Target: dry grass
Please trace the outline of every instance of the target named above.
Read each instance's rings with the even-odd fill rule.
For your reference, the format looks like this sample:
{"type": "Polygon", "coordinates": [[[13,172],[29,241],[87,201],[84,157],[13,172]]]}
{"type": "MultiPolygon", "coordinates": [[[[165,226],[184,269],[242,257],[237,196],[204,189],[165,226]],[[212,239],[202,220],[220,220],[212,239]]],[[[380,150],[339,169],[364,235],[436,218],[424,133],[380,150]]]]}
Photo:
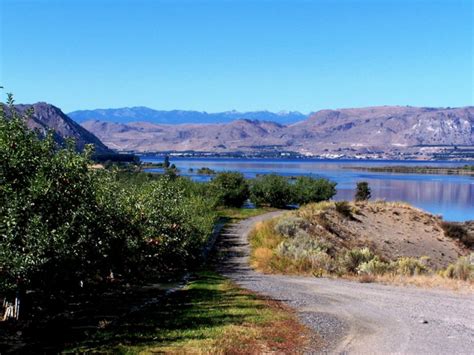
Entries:
{"type": "Polygon", "coordinates": [[[302,274],[309,275],[313,273],[310,262],[309,264],[306,260],[295,260],[278,255],[275,250],[284,239],[284,238],[275,232],[275,226],[278,220],[278,219],[271,220],[262,222],[258,222],[249,236],[250,243],[252,249],[250,261],[252,267],[261,272],[268,273],[302,274]]]}
{"type": "Polygon", "coordinates": [[[260,271],[268,272],[271,271],[270,266],[275,255],[274,251],[272,249],[265,247],[258,247],[253,251],[252,266],[256,269],[260,271]]]}
{"type": "MultiPolygon", "coordinates": [[[[336,208],[333,202],[310,204],[272,220],[258,223],[249,236],[252,248],[251,263],[254,268],[262,272],[271,273],[340,277],[356,280],[360,282],[377,282],[398,285],[409,285],[426,288],[437,288],[467,292],[474,292],[474,282],[471,275],[465,280],[460,280],[457,274],[449,277],[448,273],[444,271],[448,264],[439,262],[430,264],[430,259],[422,256],[399,254],[393,254],[389,251],[403,242],[403,248],[412,251],[416,247],[423,252],[433,252],[433,249],[427,250],[426,245],[441,244],[440,253],[446,251],[445,247],[453,248],[457,245],[444,236],[439,224],[440,219],[415,208],[405,203],[377,201],[349,204],[355,220],[348,220],[337,216],[336,208]],[[344,263],[348,254],[360,251],[367,247],[374,253],[370,261],[375,265],[355,265],[350,271],[344,263]],[[364,229],[366,220],[371,221],[372,213],[376,222],[371,223],[377,227],[374,231],[384,231],[383,224],[386,217],[390,222],[390,230],[385,229],[385,234],[372,236],[373,241],[350,231],[355,224],[358,229],[364,229]],[[412,239],[403,233],[414,233],[402,226],[400,231],[393,230],[398,224],[393,221],[406,220],[421,229],[425,234],[412,239]],[[297,218],[304,219],[307,223],[300,224],[297,231],[286,236],[280,225],[292,227],[297,218]],[[303,243],[303,248],[297,244],[301,236],[315,245],[327,243],[329,248],[311,251],[311,243],[303,243]],[[388,231],[393,236],[391,241],[387,235],[388,231]],[[383,250],[383,255],[377,253],[383,250]]],[[[451,268],[460,262],[453,256],[453,265],[449,264],[451,268]]]]}
{"type": "Polygon", "coordinates": [[[474,281],[467,281],[456,279],[446,278],[436,274],[426,275],[409,276],[386,274],[388,275],[379,275],[374,277],[374,281],[386,284],[405,286],[414,286],[424,288],[432,288],[452,290],[464,293],[474,293],[474,281]]]}

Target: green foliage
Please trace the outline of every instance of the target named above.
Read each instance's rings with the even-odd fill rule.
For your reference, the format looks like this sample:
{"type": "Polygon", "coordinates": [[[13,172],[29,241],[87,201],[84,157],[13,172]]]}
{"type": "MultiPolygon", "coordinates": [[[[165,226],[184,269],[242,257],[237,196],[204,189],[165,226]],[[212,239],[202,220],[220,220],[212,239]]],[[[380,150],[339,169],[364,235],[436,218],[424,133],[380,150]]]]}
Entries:
{"type": "Polygon", "coordinates": [[[371,195],[371,189],[369,186],[368,182],[362,181],[364,182],[358,182],[356,187],[355,200],[358,201],[366,201],[370,199],[371,195]]]}
{"type": "Polygon", "coordinates": [[[200,175],[214,175],[217,173],[214,170],[207,167],[202,167],[197,170],[197,174],[200,175]]]}
{"type": "Polygon", "coordinates": [[[380,260],[379,257],[375,256],[374,258],[368,261],[361,263],[357,268],[357,273],[361,275],[373,275],[371,276],[379,275],[383,275],[390,271],[391,269],[391,265],[380,260]]]}
{"type": "Polygon", "coordinates": [[[164,159],[163,166],[166,169],[170,167],[170,160],[168,155],[166,155],[164,159]]]}
{"type": "Polygon", "coordinates": [[[299,204],[301,205],[313,202],[318,202],[331,199],[336,193],[336,184],[326,179],[316,179],[311,177],[303,176],[297,177],[295,182],[292,185],[287,178],[274,174],[258,176],[252,183],[250,194],[252,202],[259,206],[269,206],[279,208],[283,208],[291,204],[299,204]]]}
{"type": "Polygon", "coordinates": [[[356,273],[360,265],[369,262],[376,257],[368,248],[364,248],[360,249],[355,248],[347,251],[343,256],[340,263],[345,272],[356,273]]]}
{"type": "Polygon", "coordinates": [[[416,275],[425,274],[430,271],[426,263],[429,259],[427,257],[423,257],[418,259],[409,257],[402,257],[396,261],[391,263],[391,266],[396,274],[406,276],[412,276],[416,275]]]}
{"type": "Polygon", "coordinates": [[[292,239],[285,239],[277,248],[278,254],[286,256],[290,256],[294,259],[300,259],[309,255],[312,254],[324,252],[325,254],[332,246],[326,242],[320,240],[316,238],[312,237],[307,233],[303,231],[299,231],[292,239]]]}
{"type": "Polygon", "coordinates": [[[276,252],[278,256],[288,259],[300,269],[312,270],[314,272],[330,273],[335,271],[336,267],[335,260],[327,253],[331,246],[330,244],[311,236],[303,230],[298,230],[293,238],[283,240],[276,248],[276,252]]]}
{"type": "Polygon", "coordinates": [[[234,220],[234,221],[248,218],[257,216],[266,213],[273,211],[273,209],[269,208],[241,208],[229,207],[227,208],[219,208],[217,211],[219,216],[223,217],[229,220],[234,220]]]}
{"type": "Polygon", "coordinates": [[[271,174],[258,177],[252,181],[250,192],[250,200],[258,206],[267,206],[279,208],[284,208],[293,202],[292,186],[290,184],[287,178],[274,174],[271,174]]]}
{"type": "Polygon", "coordinates": [[[337,183],[335,183],[323,178],[317,179],[311,177],[303,176],[299,176],[296,180],[293,186],[294,194],[294,202],[301,205],[313,202],[319,202],[331,199],[336,193],[336,188],[337,183]]]}
{"type": "Polygon", "coordinates": [[[216,175],[210,183],[210,188],[212,192],[217,198],[219,205],[230,207],[241,207],[248,198],[249,196],[249,187],[247,181],[241,173],[235,172],[224,172],[216,175]]]}
{"type": "Polygon", "coordinates": [[[63,261],[73,273],[80,275],[85,268],[98,268],[94,262],[83,265],[91,254],[103,253],[105,236],[99,232],[97,238],[91,238],[96,228],[94,221],[99,212],[95,199],[94,188],[88,168],[90,148],[83,154],[77,154],[71,144],[65,149],[57,151],[51,133],[43,140],[39,139],[36,133],[26,129],[26,117],[19,117],[11,104],[9,108],[9,119],[4,112],[0,118],[0,224],[1,228],[0,263],[2,270],[2,286],[8,288],[15,284],[29,281],[29,276],[36,274],[48,275],[47,280],[61,281],[56,276],[63,261]]]}
{"type": "Polygon", "coordinates": [[[173,164],[171,164],[169,168],[165,168],[164,171],[164,176],[165,176],[171,179],[175,179],[178,177],[179,169],[173,164]]]}
{"type": "Polygon", "coordinates": [[[143,245],[140,255],[143,262],[148,261],[148,267],[152,266],[162,270],[167,270],[179,267],[183,267],[196,256],[199,248],[204,243],[212,228],[214,220],[214,215],[212,211],[212,206],[204,197],[195,195],[184,188],[185,184],[178,179],[174,180],[164,177],[141,186],[135,186],[127,191],[122,191],[120,198],[125,199],[124,203],[132,225],[136,226],[139,238],[143,245]]]}
{"type": "Polygon", "coordinates": [[[72,142],[65,150],[56,146],[51,133],[41,140],[37,133],[26,128],[26,117],[21,117],[16,113],[10,96],[8,112],[0,111],[0,290],[3,294],[20,289],[35,288],[48,293],[62,292],[79,286],[80,282],[90,284],[104,279],[111,272],[122,277],[139,276],[148,271],[158,274],[188,267],[196,258],[199,250],[212,230],[215,217],[213,210],[214,202],[195,184],[180,178],[158,177],[148,174],[89,169],[92,150],[88,147],[83,154],[75,153],[72,142]]]}

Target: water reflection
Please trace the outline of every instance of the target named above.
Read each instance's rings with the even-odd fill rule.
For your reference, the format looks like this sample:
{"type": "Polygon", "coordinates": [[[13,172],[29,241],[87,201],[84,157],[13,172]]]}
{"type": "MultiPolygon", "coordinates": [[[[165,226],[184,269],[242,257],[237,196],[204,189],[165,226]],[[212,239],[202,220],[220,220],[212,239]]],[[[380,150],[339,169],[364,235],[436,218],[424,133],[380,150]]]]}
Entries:
{"type": "MultiPolygon", "coordinates": [[[[237,159],[205,159],[201,158],[189,159],[176,159],[171,160],[180,170],[182,175],[188,176],[197,181],[207,181],[210,177],[197,175],[196,170],[202,167],[208,167],[217,171],[240,171],[248,178],[253,178],[259,174],[275,173],[286,176],[312,175],[328,178],[338,183],[336,199],[352,199],[357,181],[368,181],[372,189],[372,197],[392,201],[405,201],[429,212],[442,215],[446,220],[454,220],[458,221],[474,219],[474,177],[457,175],[398,174],[394,173],[375,173],[351,169],[355,166],[419,165],[432,166],[456,166],[463,165],[467,163],[439,162],[407,162],[385,161],[325,161],[303,160],[237,159]],[[193,168],[193,172],[188,171],[193,168]]],[[[142,161],[161,162],[163,158],[145,157],[142,161]]],[[[150,169],[151,171],[160,169],[150,169]]]]}

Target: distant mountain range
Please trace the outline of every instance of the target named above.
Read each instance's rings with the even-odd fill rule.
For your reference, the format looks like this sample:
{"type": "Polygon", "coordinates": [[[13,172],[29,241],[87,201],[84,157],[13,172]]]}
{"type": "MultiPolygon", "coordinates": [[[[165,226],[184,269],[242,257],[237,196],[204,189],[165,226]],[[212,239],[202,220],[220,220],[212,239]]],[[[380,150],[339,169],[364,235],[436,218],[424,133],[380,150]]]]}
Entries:
{"type": "MultiPolygon", "coordinates": [[[[430,159],[448,150],[455,151],[457,157],[474,156],[474,107],[450,108],[425,108],[401,106],[386,106],[319,111],[300,121],[297,113],[288,113],[298,122],[287,124],[267,120],[247,119],[229,120],[231,116],[238,113],[221,113],[227,117],[220,123],[159,124],[143,121],[123,123],[95,120],[84,121],[81,126],[56,107],[46,103],[37,103],[32,105],[16,105],[17,111],[24,112],[29,108],[33,108],[34,114],[27,124],[31,129],[38,129],[43,135],[49,130],[54,130],[56,142],[63,144],[68,137],[75,138],[78,150],[84,149],[85,144],[94,144],[98,153],[111,153],[110,148],[117,151],[148,152],[183,152],[190,151],[208,153],[277,154],[288,152],[302,155],[333,158],[380,158],[403,159],[430,159]]],[[[208,118],[217,119],[217,114],[202,114],[208,118]]],[[[263,111],[270,116],[277,115],[281,118],[285,114],[276,114],[263,111]]],[[[186,117],[191,111],[184,111],[181,117],[186,117]]]]}
{"type": "Polygon", "coordinates": [[[33,116],[28,120],[27,124],[29,128],[38,130],[43,136],[50,130],[54,130],[54,140],[61,145],[64,145],[67,138],[74,138],[78,150],[83,150],[86,144],[93,144],[95,147],[95,152],[100,154],[113,152],[105,145],[92,133],[87,130],[67,116],[58,108],[50,104],[39,102],[41,103],[22,105],[24,104],[15,105],[16,110],[21,113],[25,113],[28,109],[33,108],[33,116]]]}
{"type": "Polygon", "coordinates": [[[93,120],[82,123],[83,127],[94,133],[109,147],[117,150],[141,152],[174,151],[227,152],[284,151],[295,152],[300,154],[327,157],[376,157],[402,159],[407,157],[414,158],[429,158],[430,154],[438,152],[445,146],[463,145],[468,146],[474,145],[474,107],[452,108],[425,108],[401,106],[382,106],[374,107],[318,111],[305,120],[290,124],[285,124],[261,120],[241,119],[225,123],[199,124],[157,124],[149,122],[116,123],[93,120]]]}
{"type": "Polygon", "coordinates": [[[125,107],[127,108],[109,109],[81,110],[68,113],[68,116],[80,123],[90,120],[97,120],[106,122],[121,123],[139,122],[142,121],[158,124],[217,123],[227,123],[239,119],[245,119],[271,121],[283,124],[291,124],[305,119],[309,116],[299,112],[293,111],[284,111],[276,113],[268,111],[260,111],[246,112],[230,111],[215,113],[210,113],[197,111],[175,110],[168,111],[151,109],[146,107],[125,107]]]}

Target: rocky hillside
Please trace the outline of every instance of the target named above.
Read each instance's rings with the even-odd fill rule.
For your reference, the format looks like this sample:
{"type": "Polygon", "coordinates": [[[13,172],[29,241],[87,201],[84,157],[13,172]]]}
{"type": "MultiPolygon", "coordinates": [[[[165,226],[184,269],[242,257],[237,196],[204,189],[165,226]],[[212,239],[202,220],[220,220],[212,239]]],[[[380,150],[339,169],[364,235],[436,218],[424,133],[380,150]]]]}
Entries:
{"type": "Polygon", "coordinates": [[[126,124],[113,123],[97,121],[88,121],[82,124],[87,129],[93,132],[111,148],[119,150],[135,151],[139,152],[171,150],[184,151],[188,150],[201,151],[212,151],[216,152],[246,150],[257,150],[264,144],[279,144],[278,133],[283,130],[284,126],[271,122],[263,121],[237,120],[227,124],[198,124],[176,125],[158,125],[145,122],[137,122],[126,124]]]}
{"type": "Polygon", "coordinates": [[[240,119],[263,120],[276,122],[282,124],[291,124],[306,119],[307,115],[294,111],[284,111],[275,113],[268,111],[238,112],[234,110],[225,112],[211,113],[197,111],[181,110],[174,110],[168,111],[151,109],[146,107],[124,107],[126,108],[110,109],[80,110],[68,113],[68,116],[80,123],[91,120],[96,120],[115,123],[124,123],[145,121],[156,124],[166,124],[213,123],[228,123],[234,120],[240,119]]]}
{"type": "Polygon", "coordinates": [[[86,144],[94,144],[96,153],[111,153],[112,151],[105,145],[92,133],[74,121],[66,115],[58,108],[50,104],[44,103],[43,102],[30,105],[15,105],[16,109],[21,113],[25,113],[28,109],[33,108],[33,114],[27,123],[31,129],[37,129],[42,134],[46,134],[49,130],[53,130],[55,139],[62,146],[67,138],[73,138],[76,142],[77,150],[82,150],[86,144]]]}
{"type": "Polygon", "coordinates": [[[443,149],[444,145],[474,145],[474,107],[454,108],[424,108],[393,106],[382,106],[365,108],[318,111],[306,120],[289,125],[283,125],[271,122],[244,119],[222,124],[159,125],[147,122],[119,123],[104,122],[95,120],[84,122],[83,126],[95,134],[110,147],[120,150],[133,150],[138,152],[153,151],[183,151],[187,150],[220,152],[273,150],[278,151],[291,151],[307,155],[335,157],[352,157],[357,156],[401,158],[405,156],[426,157],[443,149]]]}
{"type": "Polygon", "coordinates": [[[370,145],[382,147],[387,144],[394,146],[437,145],[474,145],[474,107],[447,109],[404,107],[387,107],[384,106],[354,109],[332,110],[318,111],[307,120],[293,125],[289,130],[288,135],[295,139],[316,139],[320,142],[343,144],[347,146],[370,145]]]}

